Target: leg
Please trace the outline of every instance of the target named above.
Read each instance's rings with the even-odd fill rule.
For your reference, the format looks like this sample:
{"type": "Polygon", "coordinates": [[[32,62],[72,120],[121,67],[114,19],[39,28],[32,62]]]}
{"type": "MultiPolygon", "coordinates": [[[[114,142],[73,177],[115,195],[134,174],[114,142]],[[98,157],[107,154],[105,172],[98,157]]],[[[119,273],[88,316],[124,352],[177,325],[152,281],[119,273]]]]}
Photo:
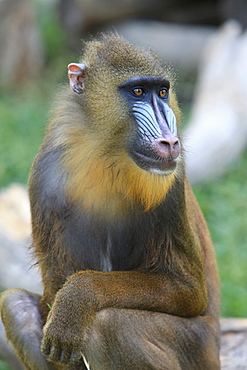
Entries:
{"type": "Polygon", "coordinates": [[[61,370],[87,370],[82,359],[79,363],[68,365],[58,365],[48,362],[42,354],[40,350],[43,323],[39,306],[40,296],[21,289],[11,289],[6,291],[1,295],[0,304],[0,311],[5,329],[7,338],[12,344],[19,358],[28,370],[50,370],[54,369],[61,370]]]}
{"type": "Polygon", "coordinates": [[[83,352],[91,370],[146,370],[150,369],[161,370],[216,370],[220,369],[219,356],[219,348],[217,326],[217,322],[213,318],[205,317],[201,317],[189,319],[185,319],[164,314],[145,311],[128,310],[108,309],[98,313],[93,327],[89,335],[88,340],[83,352]]]}
{"type": "MultiPolygon", "coordinates": [[[[92,370],[137,370],[141,369],[172,370],[208,370],[220,368],[218,352],[219,348],[217,332],[217,324],[213,318],[205,317],[190,319],[184,319],[169,315],[145,311],[108,309],[98,313],[93,327],[89,335],[87,343],[83,351],[84,355],[92,370]]],[[[42,335],[42,322],[38,304],[40,297],[20,289],[12,289],[2,294],[0,308],[8,339],[13,343],[17,353],[27,369],[34,370],[59,369],[68,370],[66,365],[54,366],[46,361],[40,351],[40,343],[42,335]]],[[[83,362],[68,366],[70,370],[85,369],[83,362]]]]}
{"type": "Polygon", "coordinates": [[[43,325],[39,308],[39,302],[40,296],[33,294],[21,289],[11,289],[6,291],[1,295],[0,304],[0,308],[3,324],[4,324],[7,338],[13,345],[18,356],[27,369],[32,370],[44,370],[53,369],[52,365],[48,363],[40,351],[40,343],[42,336],[42,327],[43,325]]]}

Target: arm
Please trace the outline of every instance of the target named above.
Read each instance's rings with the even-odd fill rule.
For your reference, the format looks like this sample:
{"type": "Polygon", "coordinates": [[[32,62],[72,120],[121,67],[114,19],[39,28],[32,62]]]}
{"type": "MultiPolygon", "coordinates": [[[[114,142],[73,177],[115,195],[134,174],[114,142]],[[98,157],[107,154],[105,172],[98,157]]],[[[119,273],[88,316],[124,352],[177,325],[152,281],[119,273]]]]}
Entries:
{"type": "Polygon", "coordinates": [[[82,271],[71,276],[63,287],[58,293],[44,329],[44,338],[42,348],[43,352],[50,360],[66,362],[70,360],[75,361],[81,357],[81,351],[88,332],[93,322],[96,312],[109,307],[157,311],[185,317],[197,316],[205,311],[207,304],[207,296],[204,275],[200,260],[188,262],[184,254],[180,272],[163,274],[132,271],[104,272],[82,271]],[[195,273],[194,263],[198,264],[198,268],[195,273]]]}

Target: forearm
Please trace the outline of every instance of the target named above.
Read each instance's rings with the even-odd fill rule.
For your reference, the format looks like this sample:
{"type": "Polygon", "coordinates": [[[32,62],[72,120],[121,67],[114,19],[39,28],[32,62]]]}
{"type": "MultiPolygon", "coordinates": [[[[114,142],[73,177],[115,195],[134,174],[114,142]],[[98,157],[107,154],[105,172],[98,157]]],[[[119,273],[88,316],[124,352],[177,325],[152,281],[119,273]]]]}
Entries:
{"type": "MultiPolygon", "coordinates": [[[[191,276],[185,278],[169,274],[147,273],[132,271],[102,272],[88,271],[79,272],[71,276],[58,294],[54,304],[60,304],[56,301],[68,300],[73,305],[73,301],[80,302],[80,306],[84,313],[88,310],[98,311],[102,309],[111,307],[136,309],[157,311],[185,317],[198,315],[202,313],[206,307],[207,303],[207,299],[206,288],[204,280],[200,281],[191,276]]],[[[75,310],[79,306],[76,304],[75,310]]]]}

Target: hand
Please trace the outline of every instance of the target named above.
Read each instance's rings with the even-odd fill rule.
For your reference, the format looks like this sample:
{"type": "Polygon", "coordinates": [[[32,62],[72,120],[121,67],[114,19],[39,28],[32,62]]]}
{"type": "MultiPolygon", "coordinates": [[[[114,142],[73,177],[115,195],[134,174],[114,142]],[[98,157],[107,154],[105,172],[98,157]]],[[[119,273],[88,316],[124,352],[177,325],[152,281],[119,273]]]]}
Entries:
{"type": "Polygon", "coordinates": [[[52,311],[44,328],[44,334],[41,347],[42,353],[46,356],[49,361],[54,362],[60,362],[65,363],[72,362],[76,362],[80,360],[84,339],[83,331],[80,325],[72,325],[68,317],[67,320],[65,315],[62,319],[57,315],[53,315],[52,311]]]}
{"type": "Polygon", "coordinates": [[[88,332],[92,324],[95,313],[95,302],[92,298],[94,293],[89,289],[83,289],[83,285],[78,283],[77,279],[72,279],[66,283],[62,289],[57,294],[43,330],[44,335],[41,346],[42,353],[46,356],[49,361],[54,362],[68,363],[71,362],[78,362],[82,357],[83,344],[85,343],[88,332]]]}

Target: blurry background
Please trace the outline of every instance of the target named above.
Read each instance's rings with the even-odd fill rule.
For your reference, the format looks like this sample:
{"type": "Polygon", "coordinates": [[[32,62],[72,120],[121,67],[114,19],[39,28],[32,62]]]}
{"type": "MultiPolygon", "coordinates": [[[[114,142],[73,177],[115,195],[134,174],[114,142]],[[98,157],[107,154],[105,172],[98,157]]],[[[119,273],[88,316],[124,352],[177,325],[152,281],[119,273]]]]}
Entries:
{"type": "MultiPolygon", "coordinates": [[[[189,177],[201,207],[207,220],[216,251],[221,281],[222,300],[221,315],[227,317],[247,317],[247,113],[247,34],[245,30],[247,23],[247,0],[240,0],[49,0],[0,0],[0,290],[19,286],[40,292],[39,277],[35,269],[30,269],[32,261],[27,248],[30,243],[30,222],[26,187],[30,166],[42,141],[52,102],[60,85],[67,82],[67,63],[78,61],[83,41],[108,29],[116,30],[130,41],[142,46],[154,48],[165,64],[173,66],[175,87],[183,116],[183,128],[187,152],[186,156],[189,177]]],[[[3,330],[0,325],[0,356],[11,364],[10,368],[0,360],[0,370],[22,369],[12,356],[5,344],[3,330]]]]}

